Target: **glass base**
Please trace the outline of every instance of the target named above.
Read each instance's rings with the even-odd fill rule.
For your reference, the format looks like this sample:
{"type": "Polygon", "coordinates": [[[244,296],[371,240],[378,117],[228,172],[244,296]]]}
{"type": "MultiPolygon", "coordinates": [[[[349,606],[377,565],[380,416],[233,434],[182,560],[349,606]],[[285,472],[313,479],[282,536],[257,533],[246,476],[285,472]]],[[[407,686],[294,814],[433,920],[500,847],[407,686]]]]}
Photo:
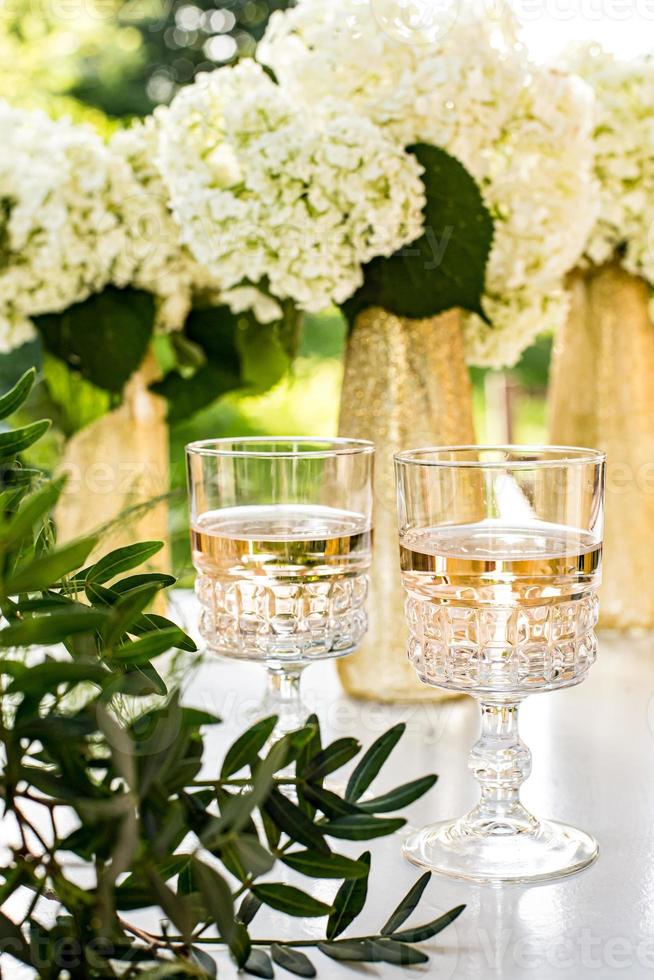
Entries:
{"type": "Polygon", "coordinates": [[[409,836],[403,846],[404,856],[415,865],[447,876],[479,883],[500,884],[545,881],[573,874],[592,864],[598,856],[599,848],[597,841],[590,835],[576,828],[554,821],[539,821],[534,818],[526,825],[521,821],[514,827],[504,822],[499,833],[480,832],[464,818],[454,821],[443,821],[429,826],[409,836]]]}

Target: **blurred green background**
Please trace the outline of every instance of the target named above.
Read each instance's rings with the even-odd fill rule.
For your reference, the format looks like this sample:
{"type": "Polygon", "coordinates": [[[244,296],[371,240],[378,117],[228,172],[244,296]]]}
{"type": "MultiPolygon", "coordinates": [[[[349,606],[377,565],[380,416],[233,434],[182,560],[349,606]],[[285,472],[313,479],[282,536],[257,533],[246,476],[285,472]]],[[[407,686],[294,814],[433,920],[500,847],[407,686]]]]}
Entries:
{"type": "MultiPolygon", "coordinates": [[[[85,119],[105,133],[171,99],[179,87],[191,81],[198,71],[207,71],[252,53],[272,11],[289,6],[289,0],[156,0],[6,0],[0,8],[0,90],[7,101],[26,106],[40,106],[51,113],[85,119]]],[[[172,426],[171,455],[174,488],[173,529],[176,569],[181,569],[188,559],[182,446],[191,439],[248,434],[332,434],[336,432],[346,326],[337,313],[307,318],[300,354],[290,375],[265,395],[228,395],[188,421],[172,426]]],[[[545,338],[525,353],[518,367],[507,373],[473,371],[477,436],[480,441],[541,442],[545,437],[545,396],[551,343],[545,338]]]]}

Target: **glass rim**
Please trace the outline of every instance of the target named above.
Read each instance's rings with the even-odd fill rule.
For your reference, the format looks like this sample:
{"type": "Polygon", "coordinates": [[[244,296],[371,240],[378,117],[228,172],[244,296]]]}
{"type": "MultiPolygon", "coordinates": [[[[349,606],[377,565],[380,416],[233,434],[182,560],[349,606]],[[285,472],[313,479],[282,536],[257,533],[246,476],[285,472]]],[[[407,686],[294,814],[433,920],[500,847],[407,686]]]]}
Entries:
{"type": "Polygon", "coordinates": [[[395,464],[438,467],[443,468],[497,469],[521,470],[551,468],[576,465],[596,465],[606,461],[606,453],[598,449],[556,445],[548,446],[525,444],[483,445],[464,444],[458,445],[425,447],[399,452],[394,455],[395,464]],[[521,454],[533,454],[539,458],[532,459],[493,459],[489,460],[434,458],[443,455],[463,452],[521,454]]]}
{"type": "Polygon", "coordinates": [[[186,445],[185,450],[187,455],[223,458],[246,459],[325,459],[340,456],[349,456],[374,453],[375,447],[371,441],[337,437],[333,438],[302,436],[273,436],[267,437],[247,436],[245,437],[228,437],[195,441],[186,445]],[[324,446],[324,449],[270,450],[263,448],[267,445],[273,446],[285,443],[307,444],[314,447],[324,446]],[[246,446],[250,444],[259,449],[229,449],[235,444],[246,446]]]}

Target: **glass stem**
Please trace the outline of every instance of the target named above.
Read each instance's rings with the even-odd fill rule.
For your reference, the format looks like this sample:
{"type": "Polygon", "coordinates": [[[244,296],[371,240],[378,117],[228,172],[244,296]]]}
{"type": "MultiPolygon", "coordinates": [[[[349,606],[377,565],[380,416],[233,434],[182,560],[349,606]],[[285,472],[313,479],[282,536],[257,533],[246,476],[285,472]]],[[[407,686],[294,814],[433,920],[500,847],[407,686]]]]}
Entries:
{"type": "Polygon", "coordinates": [[[278,738],[302,726],[306,720],[308,713],[301,698],[301,681],[304,665],[295,664],[286,666],[267,666],[267,690],[264,698],[265,712],[269,715],[276,714],[279,718],[273,737],[278,738]]]}
{"type": "Polygon", "coordinates": [[[534,831],[539,823],[520,803],[520,788],[531,772],[531,752],[520,738],[518,730],[518,714],[520,701],[504,701],[482,700],[480,704],[481,712],[481,733],[469,756],[469,767],[480,786],[481,798],[476,807],[463,819],[470,830],[487,834],[501,835],[534,831]]]}

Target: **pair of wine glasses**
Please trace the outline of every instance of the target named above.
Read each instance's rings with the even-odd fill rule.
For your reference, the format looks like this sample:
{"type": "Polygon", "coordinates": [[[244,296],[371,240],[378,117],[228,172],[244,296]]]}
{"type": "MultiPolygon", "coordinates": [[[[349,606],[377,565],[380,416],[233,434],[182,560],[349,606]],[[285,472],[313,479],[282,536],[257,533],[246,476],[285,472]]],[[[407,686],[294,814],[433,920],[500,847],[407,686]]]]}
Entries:
{"type": "MultiPolygon", "coordinates": [[[[403,852],[412,863],[454,877],[493,883],[545,880],[578,871],[597,858],[598,843],[582,830],[531,815],[520,802],[519,788],[531,771],[530,753],[517,732],[518,707],[526,695],[579,684],[595,660],[603,527],[605,456],[592,449],[463,446],[418,449],[395,456],[402,581],[407,594],[408,656],[423,683],[476,697],[481,707],[481,734],[468,763],[480,786],[480,801],[466,816],[432,825],[408,837],[403,852]]],[[[260,714],[277,714],[282,732],[300,726],[307,717],[300,696],[301,672],[314,660],[344,656],[356,650],[367,629],[365,605],[373,535],[373,444],[364,441],[299,438],[209,440],[187,446],[193,561],[198,573],[196,587],[202,609],[199,629],[210,650],[226,657],[263,662],[270,680],[260,714]]]]}

